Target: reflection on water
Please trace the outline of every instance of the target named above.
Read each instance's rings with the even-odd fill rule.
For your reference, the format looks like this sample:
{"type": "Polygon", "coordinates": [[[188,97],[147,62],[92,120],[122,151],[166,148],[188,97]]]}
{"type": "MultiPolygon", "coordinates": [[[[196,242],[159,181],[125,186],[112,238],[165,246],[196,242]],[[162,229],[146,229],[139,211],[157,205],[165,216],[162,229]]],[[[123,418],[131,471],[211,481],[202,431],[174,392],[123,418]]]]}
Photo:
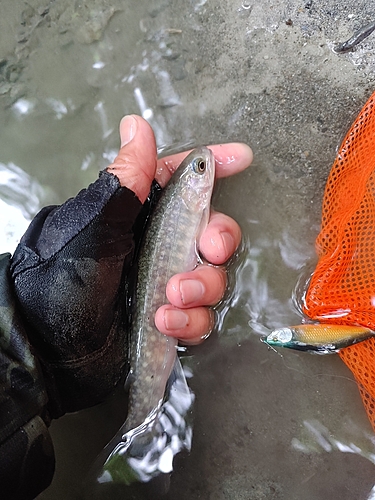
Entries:
{"type": "Polygon", "coordinates": [[[24,217],[31,219],[41,207],[41,199],[44,198],[43,188],[25,172],[23,170],[12,163],[8,164],[9,165],[0,164],[0,196],[3,201],[19,209],[24,217]]]}
{"type": "Polygon", "coordinates": [[[22,211],[0,200],[0,210],[1,214],[0,223],[0,232],[1,236],[0,253],[11,252],[11,253],[15,250],[20,238],[29,225],[30,219],[23,217],[22,211]]]}
{"type": "Polygon", "coordinates": [[[13,252],[20,238],[27,228],[32,218],[42,207],[51,195],[37,181],[16,165],[12,163],[6,164],[0,163],[0,232],[1,236],[0,243],[0,253],[5,252],[13,252]]]}
{"type": "MultiPolygon", "coordinates": [[[[354,453],[364,457],[373,463],[375,463],[375,456],[374,449],[375,439],[372,434],[363,434],[361,441],[364,443],[362,448],[350,441],[353,436],[347,438],[341,441],[332,436],[328,429],[318,421],[304,421],[303,425],[308,434],[308,438],[305,443],[296,438],[294,438],[291,443],[293,448],[305,453],[316,452],[320,452],[322,448],[326,452],[331,452],[335,450],[338,450],[345,453],[354,453]]],[[[353,422],[351,424],[353,428],[359,427],[353,422]]]]}
{"type": "MultiPolygon", "coordinates": [[[[163,477],[167,478],[173,470],[173,458],[183,450],[190,451],[192,439],[191,410],[194,400],[194,395],[186,383],[186,376],[191,376],[190,369],[185,372],[180,363],[177,363],[168,382],[164,401],[150,412],[142,423],[134,428],[127,430],[126,423],[120,428],[112,440],[100,454],[94,466],[90,483],[94,488],[99,489],[101,484],[116,483],[128,486],[133,483],[148,483],[163,477]]],[[[165,491],[168,491],[169,479],[165,485],[165,491]]]]}
{"type": "MultiPolygon", "coordinates": [[[[214,205],[237,219],[243,231],[243,246],[229,276],[232,299],[223,303],[219,313],[219,331],[201,346],[191,351],[192,385],[197,396],[191,456],[177,459],[169,499],[267,499],[312,500],[329,497],[334,500],[373,499],[375,444],[351,374],[336,356],[321,358],[291,352],[273,353],[258,338],[275,327],[301,323],[299,304],[314,261],[314,240],[320,224],[320,207],[325,181],[339,141],[361,104],[373,75],[373,39],[351,54],[338,57],[330,49],[330,43],[345,39],[357,17],[367,21],[373,15],[369,1],[353,6],[353,19],[332,0],[317,2],[225,1],[113,0],[110,6],[103,0],[80,2],[15,1],[2,4],[0,58],[0,227],[2,250],[12,250],[33,214],[45,203],[60,203],[96,178],[98,170],[114,159],[118,145],[118,123],[123,114],[137,113],[149,120],[155,131],[159,153],[204,143],[239,140],[249,143],[255,150],[255,166],[239,177],[218,182],[214,205]]],[[[105,405],[65,417],[51,425],[57,456],[57,470],[53,485],[39,498],[49,500],[81,498],[78,487],[99,451],[120,427],[124,412],[121,393],[105,405]]],[[[109,498],[124,498],[120,491],[109,498]]]]}
{"type": "MultiPolygon", "coordinates": [[[[291,446],[295,449],[305,454],[320,453],[322,450],[327,453],[331,453],[337,450],[343,453],[357,454],[375,464],[375,436],[371,433],[362,433],[355,422],[351,422],[351,427],[357,431],[351,435],[341,440],[339,440],[332,435],[328,428],[324,426],[321,422],[314,420],[304,420],[302,432],[307,434],[303,440],[296,438],[292,438],[291,446]]],[[[373,500],[375,497],[375,485],[368,495],[367,500],[373,500]]]]}
{"type": "Polygon", "coordinates": [[[291,306],[289,297],[285,301],[275,292],[270,281],[270,269],[268,265],[269,259],[278,254],[278,241],[273,242],[265,238],[261,238],[249,245],[244,254],[246,256],[236,272],[234,298],[231,308],[238,308],[247,315],[249,328],[256,333],[261,335],[268,334],[275,326],[274,322],[282,324],[288,321],[291,314],[291,306]]]}

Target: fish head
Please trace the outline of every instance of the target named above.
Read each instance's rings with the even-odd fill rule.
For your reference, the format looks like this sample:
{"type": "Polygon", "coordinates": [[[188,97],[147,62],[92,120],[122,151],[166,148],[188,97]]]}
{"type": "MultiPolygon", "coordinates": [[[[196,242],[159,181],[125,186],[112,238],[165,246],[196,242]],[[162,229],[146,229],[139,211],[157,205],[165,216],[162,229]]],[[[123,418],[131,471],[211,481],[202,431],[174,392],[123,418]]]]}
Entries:
{"type": "Polygon", "coordinates": [[[215,159],[211,150],[206,147],[200,147],[195,149],[185,158],[172,178],[174,181],[179,183],[179,193],[186,206],[193,212],[199,212],[204,211],[209,208],[214,184],[215,172],[215,159]]]}
{"type": "Polygon", "coordinates": [[[288,327],[283,328],[279,328],[273,331],[267,336],[262,339],[267,344],[271,346],[279,346],[290,347],[292,343],[293,339],[293,331],[288,327]]]}

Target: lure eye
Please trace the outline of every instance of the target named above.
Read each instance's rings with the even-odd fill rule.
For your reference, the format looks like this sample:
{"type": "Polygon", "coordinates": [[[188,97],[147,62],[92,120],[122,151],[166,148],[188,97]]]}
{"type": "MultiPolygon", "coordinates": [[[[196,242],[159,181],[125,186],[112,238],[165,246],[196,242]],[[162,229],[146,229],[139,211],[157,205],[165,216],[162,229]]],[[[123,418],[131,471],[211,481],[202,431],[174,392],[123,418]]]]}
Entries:
{"type": "Polygon", "coordinates": [[[194,169],[198,174],[202,174],[205,172],[206,168],[206,162],[201,158],[200,158],[196,160],[195,164],[194,169]]]}

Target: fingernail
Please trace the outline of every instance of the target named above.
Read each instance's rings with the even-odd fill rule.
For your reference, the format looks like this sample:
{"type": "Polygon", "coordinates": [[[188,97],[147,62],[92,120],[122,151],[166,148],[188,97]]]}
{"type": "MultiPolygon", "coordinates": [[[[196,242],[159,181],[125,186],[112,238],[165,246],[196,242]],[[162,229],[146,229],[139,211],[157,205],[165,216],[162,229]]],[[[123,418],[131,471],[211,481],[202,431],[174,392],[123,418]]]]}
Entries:
{"type": "Polygon", "coordinates": [[[137,122],[135,118],[131,115],[129,115],[124,117],[121,121],[120,132],[121,130],[121,147],[125,146],[126,145],[134,138],[137,128],[137,122]]]}
{"type": "Polygon", "coordinates": [[[189,318],[187,314],[182,311],[178,310],[173,310],[167,309],[164,314],[164,322],[167,330],[176,330],[184,328],[188,325],[189,318]]]}
{"type": "Polygon", "coordinates": [[[185,280],[181,280],[179,286],[181,295],[182,303],[185,305],[187,305],[197,301],[202,297],[205,291],[204,285],[200,281],[192,279],[187,279],[185,280]]]}
{"type": "Polygon", "coordinates": [[[235,244],[234,245],[234,240],[231,234],[227,232],[221,232],[220,235],[222,240],[222,244],[225,252],[227,256],[231,255],[234,250],[235,244]]]}

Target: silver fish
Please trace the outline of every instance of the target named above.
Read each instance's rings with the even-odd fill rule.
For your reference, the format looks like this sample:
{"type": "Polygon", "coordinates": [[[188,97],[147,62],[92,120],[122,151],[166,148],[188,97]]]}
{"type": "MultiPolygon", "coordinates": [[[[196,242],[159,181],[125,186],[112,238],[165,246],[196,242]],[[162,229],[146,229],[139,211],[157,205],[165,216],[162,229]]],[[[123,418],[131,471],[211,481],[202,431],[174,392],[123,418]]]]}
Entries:
{"type": "Polygon", "coordinates": [[[135,480],[147,481],[159,473],[171,471],[173,456],[184,447],[189,448],[191,439],[184,418],[192,402],[192,395],[187,386],[183,370],[177,355],[177,340],[162,334],[155,328],[154,319],[157,309],[166,302],[166,284],[174,274],[194,269],[198,262],[197,241],[208,220],[215,173],[215,160],[212,152],[203,146],[190,153],[177,169],[164,191],[150,219],[140,255],[132,333],[131,381],[128,416],[123,426],[105,449],[106,458],[101,475],[97,478],[99,482],[116,481],[128,484],[135,480]],[[166,389],[169,395],[165,397],[166,389]]]}

